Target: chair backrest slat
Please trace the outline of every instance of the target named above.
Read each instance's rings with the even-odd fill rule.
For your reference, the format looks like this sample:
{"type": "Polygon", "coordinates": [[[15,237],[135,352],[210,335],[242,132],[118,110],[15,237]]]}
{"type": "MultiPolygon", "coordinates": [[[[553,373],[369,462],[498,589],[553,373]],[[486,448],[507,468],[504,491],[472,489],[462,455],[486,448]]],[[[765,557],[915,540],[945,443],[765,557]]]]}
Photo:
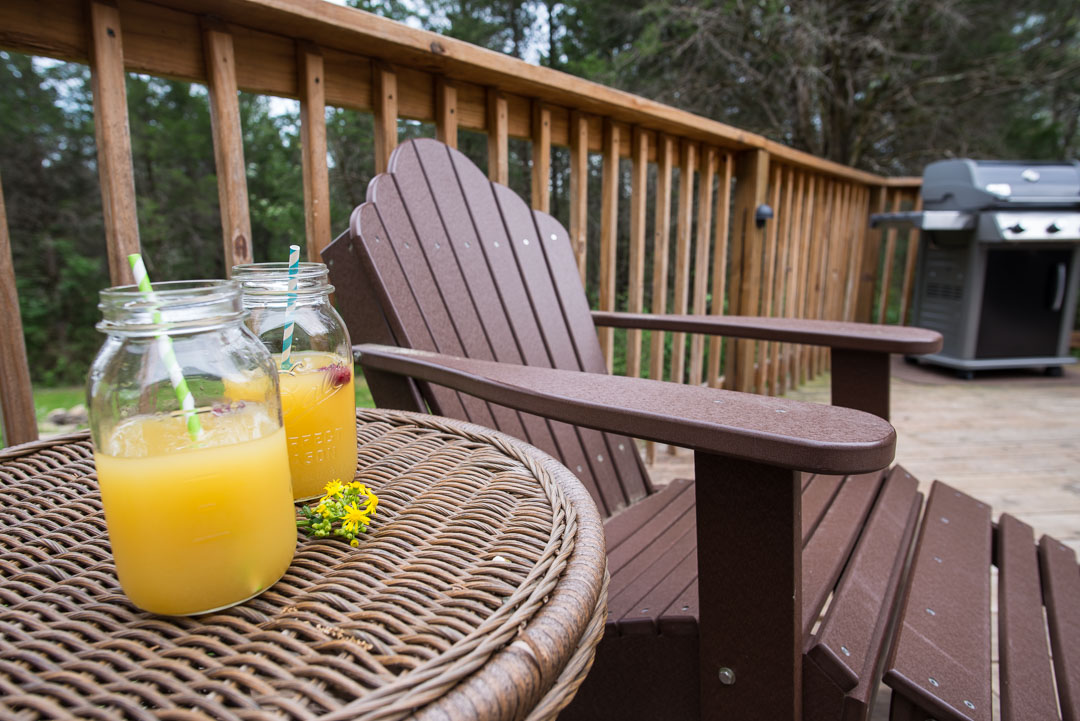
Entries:
{"type": "MultiPolygon", "coordinates": [[[[566,231],[549,215],[532,211],[513,191],[490,182],[466,156],[432,140],[408,141],[395,150],[386,173],[371,181],[367,202],[354,214],[352,243],[364,258],[389,327],[400,345],[472,358],[543,367],[605,372],[605,367],[566,231]]],[[[435,412],[494,427],[524,439],[552,454],[577,473],[606,514],[610,514],[652,490],[632,440],[533,416],[432,386],[423,389],[435,412]]]]}

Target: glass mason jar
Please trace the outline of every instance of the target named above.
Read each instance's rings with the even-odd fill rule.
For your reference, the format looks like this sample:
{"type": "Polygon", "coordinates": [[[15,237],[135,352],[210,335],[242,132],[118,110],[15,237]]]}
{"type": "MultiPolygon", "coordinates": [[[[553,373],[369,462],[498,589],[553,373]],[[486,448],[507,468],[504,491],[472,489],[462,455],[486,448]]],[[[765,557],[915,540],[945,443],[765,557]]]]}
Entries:
{"type": "Polygon", "coordinates": [[[232,606],[258,594],[280,579],[292,560],[296,542],[295,510],[292,501],[285,434],[282,426],[275,368],[267,351],[243,324],[244,316],[239,285],[231,281],[184,281],[152,284],[153,294],[144,294],[134,286],[112,287],[99,293],[103,319],[97,326],[107,337],[89,371],[87,394],[95,460],[109,536],[121,587],[135,605],[147,611],[167,615],[193,615],[232,606]],[[246,389],[242,399],[229,393],[234,384],[246,389]]]}
{"type": "Polygon", "coordinates": [[[232,277],[242,285],[244,307],[249,313],[247,324],[270,351],[278,368],[283,418],[288,440],[294,499],[305,500],[321,495],[327,483],[334,480],[351,481],[355,473],[357,460],[354,381],[351,344],[345,324],[330,302],[329,295],[334,289],[328,282],[328,272],[325,264],[299,263],[295,290],[290,304],[288,263],[266,263],[239,265],[232,268],[232,277]],[[291,346],[286,357],[283,347],[287,327],[291,324],[291,346]]]}

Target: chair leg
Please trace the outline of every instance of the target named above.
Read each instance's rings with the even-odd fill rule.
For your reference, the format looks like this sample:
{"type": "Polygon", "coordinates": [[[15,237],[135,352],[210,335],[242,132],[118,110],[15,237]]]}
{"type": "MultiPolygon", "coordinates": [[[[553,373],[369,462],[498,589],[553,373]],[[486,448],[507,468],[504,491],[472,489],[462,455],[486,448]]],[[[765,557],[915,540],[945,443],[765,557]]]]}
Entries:
{"type": "Polygon", "coordinates": [[[699,660],[701,719],[801,719],[802,646],[801,620],[801,474],[794,471],[699,452],[695,454],[699,578],[700,628],[699,660]]]}
{"type": "Polygon", "coordinates": [[[838,349],[834,348],[831,353],[832,357],[831,382],[832,404],[864,411],[888,420],[890,411],[890,357],[888,353],[838,349]]]}

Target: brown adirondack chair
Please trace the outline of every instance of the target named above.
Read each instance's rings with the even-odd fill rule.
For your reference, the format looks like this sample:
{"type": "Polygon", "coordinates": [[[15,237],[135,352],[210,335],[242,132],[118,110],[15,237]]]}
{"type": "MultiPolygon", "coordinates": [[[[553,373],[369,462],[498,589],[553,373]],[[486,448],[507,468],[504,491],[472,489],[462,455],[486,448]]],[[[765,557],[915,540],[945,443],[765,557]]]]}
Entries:
{"type": "MultiPolygon", "coordinates": [[[[940,335],[918,329],[800,320],[590,313],[566,232],[551,216],[530,210],[511,190],[490,182],[465,156],[433,140],[417,140],[399,146],[352,216],[349,230],[323,251],[374,399],[380,406],[433,412],[501,429],[548,452],[578,474],[605,516],[610,584],[609,619],[592,671],[563,718],[865,719],[876,689],[921,504],[916,481],[900,467],[887,470],[896,439],[888,418],[888,354],[932,352],[941,346],[940,335]],[[596,324],[706,333],[831,346],[834,406],[824,406],[606,374],[596,335],[596,324]],[[654,488],[631,437],[693,448],[696,478],[654,488]]],[[[922,671],[889,666],[900,685],[922,671]]],[[[914,583],[903,592],[909,606],[920,600],[914,583]]],[[[919,554],[933,553],[933,544],[920,539],[919,554]]],[[[908,710],[933,706],[917,700],[908,710]]]]}

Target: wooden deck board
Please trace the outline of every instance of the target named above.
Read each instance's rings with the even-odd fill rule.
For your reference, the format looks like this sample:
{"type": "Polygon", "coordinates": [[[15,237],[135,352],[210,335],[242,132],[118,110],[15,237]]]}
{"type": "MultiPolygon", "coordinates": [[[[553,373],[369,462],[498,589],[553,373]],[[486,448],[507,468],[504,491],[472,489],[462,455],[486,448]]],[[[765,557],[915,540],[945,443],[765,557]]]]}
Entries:
{"type": "MultiPolygon", "coordinates": [[[[892,384],[892,422],[898,433],[896,460],[920,479],[920,490],[927,494],[931,482],[937,478],[992,505],[994,519],[1006,511],[1032,526],[1037,538],[1047,533],[1080,552],[1080,367],[1069,367],[1062,378],[1049,378],[1026,372],[999,372],[966,382],[938,369],[911,366],[894,357],[892,384]]],[[[662,485],[677,477],[693,477],[693,454],[681,448],[674,456],[660,451],[649,471],[655,484],[662,485]]],[[[785,397],[821,403],[829,403],[830,375],[825,372],[785,397]]],[[[881,687],[872,717],[873,721],[888,719],[889,689],[881,687]]],[[[995,631],[997,598],[995,572],[991,597],[995,631]]],[[[994,718],[999,718],[995,669],[994,718]]],[[[998,660],[995,632],[992,657],[995,668],[998,660]]]]}

